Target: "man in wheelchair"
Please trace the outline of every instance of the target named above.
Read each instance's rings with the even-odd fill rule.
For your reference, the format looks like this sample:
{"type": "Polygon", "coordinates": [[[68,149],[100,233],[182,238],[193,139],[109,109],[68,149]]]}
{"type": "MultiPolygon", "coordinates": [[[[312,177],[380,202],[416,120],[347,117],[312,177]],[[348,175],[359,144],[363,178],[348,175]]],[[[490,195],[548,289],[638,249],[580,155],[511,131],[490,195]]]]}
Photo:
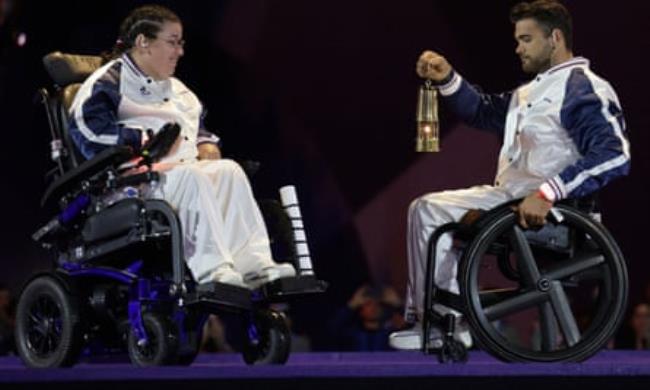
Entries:
{"type": "MultiPolygon", "coordinates": [[[[549,212],[557,202],[567,198],[581,198],[601,188],[613,179],[629,172],[630,155],[620,103],[610,84],[592,72],[587,59],[572,55],[572,20],[566,8],[554,0],[539,0],[517,5],[511,10],[511,20],[515,27],[516,53],[520,58],[524,72],[534,75],[534,79],[513,91],[500,94],[485,94],[462,78],[441,54],[426,50],[417,61],[417,74],[436,83],[445,103],[462,119],[472,126],[503,134],[503,143],[494,184],[453,191],[446,191],[424,195],[411,203],[408,213],[408,280],[406,317],[413,327],[390,335],[390,344],[396,349],[421,349],[424,345],[442,337],[441,328],[430,329],[429,340],[423,340],[422,319],[431,308],[425,306],[425,295],[432,292],[425,285],[429,239],[442,225],[472,219],[468,212],[475,209],[488,210],[517,199],[523,199],[515,204],[518,224],[524,229],[543,225],[549,212]]],[[[436,259],[432,283],[439,289],[458,294],[461,289],[466,295],[468,288],[459,285],[457,278],[459,261],[450,232],[441,235],[433,251],[436,259]]],[[[466,325],[460,320],[453,336],[468,347],[473,343],[466,325]]],[[[458,312],[436,304],[433,310],[441,315],[458,312]]]]}
{"type": "Polygon", "coordinates": [[[145,139],[169,122],[180,124],[180,136],[170,152],[153,168],[161,174],[162,179],[157,187],[142,189],[144,197],[165,199],[177,211],[183,230],[186,261],[197,282],[213,281],[242,286],[258,287],[263,282],[296,275],[293,266],[287,263],[275,263],[272,259],[266,228],[244,171],[233,161],[220,158],[219,138],[206,130],[203,124],[205,111],[196,96],[181,82],[173,76],[176,65],[185,52],[181,20],[168,9],[158,6],[146,6],[134,10],[123,22],[120,29],[120,37],[112,54],[114,58],[90,76],[80,88],[70,110],[70,132],[72,139],[87,160],[106,148],[115,145],[127,145],[139,150],[145,139]]]}

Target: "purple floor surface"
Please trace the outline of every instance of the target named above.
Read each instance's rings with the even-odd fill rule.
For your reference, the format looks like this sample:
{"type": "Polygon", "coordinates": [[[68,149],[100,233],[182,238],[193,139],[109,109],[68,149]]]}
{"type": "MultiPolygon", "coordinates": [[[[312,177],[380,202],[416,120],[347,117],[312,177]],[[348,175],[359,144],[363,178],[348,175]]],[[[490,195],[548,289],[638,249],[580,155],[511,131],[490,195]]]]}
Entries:
{"type": "Polygon", "coordinates": [[[271,378],[384,378],[451,377],[489,377],[493,378],[522,377],[650,377],[650,351],[604,351],[582,363],[548,364],[529,363],[525,364],[503,363],[482,352],[471,352],[469,360],[466,364],[439,364],[434,356],[426,356],[418,352],[352,353],[293,353],[285,366],[246,366],[239,354],[201,354],[191,367],[159,367],[142,369],[134,367],[127,362],[82,362],[69,369],[27,369],[17,357],[0,358],[0,383],[86,382],[99,381],[146,381],[271,378]]]}

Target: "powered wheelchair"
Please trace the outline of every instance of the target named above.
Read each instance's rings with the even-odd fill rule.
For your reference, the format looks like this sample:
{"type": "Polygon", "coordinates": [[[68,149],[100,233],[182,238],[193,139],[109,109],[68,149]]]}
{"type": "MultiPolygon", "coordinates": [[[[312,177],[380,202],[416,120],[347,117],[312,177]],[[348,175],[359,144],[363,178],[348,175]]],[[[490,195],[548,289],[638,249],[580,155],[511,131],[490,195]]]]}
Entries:
{"type": "Polygon", "coordinates": [[[474,211],[474,217],[461,222],[445,224],[434,231],[429,240],[425,282],[422,352],[437,355],[441,362],[464,361],[468,358],[465,346],[453,336],[458,320],[454,314],[444,314],[434,308],[439,303],[461,313],[478,345],[501,360],[520,362],[568,362],[585,360],[605,346],[621,324],[627,303],[628,281],[626,264],[621,251],[607,229],[601,224],[595,196],[564,201],[555,205],[542,228],[524,230],[518,223],[518,217],[513,208],[520,200],[513,201],[486,212],[474,211]],[[436,247],[441,235],[452,233],[455,249],[461,251],[458,276],[460,294],[453,294],[436,286],[434,278],[436,247]],[[434,324],[443,330],[443,339],[436,341],[430,337],[434,324]]]}
{"type": "Polygon", "coordinates": [[[42,199],[42,206],[58,203],[59,213],[33,235],[33,239],[54,253],[54,270],[35,275],[25,284],[18,301],[16,323],[16,343],[20,357],[29,367],[58,367],[74,365],[83,350],[95,344],[123,350],[125,344],[131,361],[137,366],[191,364],[199,351],[202,327],[210,313],[231,313],[241,316],[247,324],[243,357],[246,364],[284,364],[290,353],[290,332],[284,314],[272,309],[274,303],[323,292],[328,285],[314,276],[308,254],[297,203],[283,206],[276,202],[275,222],[283,227],[283,235],[291,240],[285,261],[294,261],[297,277],[277,279],[253,290],[231,285],[216,283],[199,284],[194,281],[184,261],[181,225],[173,209],[163,200],[128,195],[114,202],[107,202],[106,194],[158,181],[158,173],[151,169],[151,164],[168,151],[180,131],[177,125],[167,125],[138,152],[119,146],[104,150],[91,160],[84,161],[69,138],[67,130],[67,110],[81,82],[101,64],[98,57],[69,55],[56,52],[44,57],[44,63],[56,86],[54,93],[42,88],[40,95],[48,116],[52,140],[52,159],[57,165],[49,174],[52,182],[42,199]],[[123,164],[139,157],[144,172],[122,176],[123,164]]]}

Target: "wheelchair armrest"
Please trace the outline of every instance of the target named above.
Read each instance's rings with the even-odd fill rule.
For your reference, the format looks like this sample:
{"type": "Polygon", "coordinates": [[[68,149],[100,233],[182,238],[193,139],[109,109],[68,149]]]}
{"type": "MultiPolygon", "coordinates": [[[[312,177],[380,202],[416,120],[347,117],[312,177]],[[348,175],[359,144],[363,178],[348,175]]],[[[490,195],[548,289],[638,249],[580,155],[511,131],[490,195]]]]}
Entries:
{"type": "Polygon", "coordinates": [[[148,171],[141,173],[130,175],[117,177],[109,181],[108,186],[114,189],[120,188],[128,186],[137,186],[144,183],[149,183],[160,180],[160,173],[155,171],[148,171]]]}
{"type": "Polygon", "coordinates": [[[82,180],[90,178],[110,167],[117,167],[133,158],[133,151],[130,147],[124,146],[115,146],[107,149],[97,154],[94,158],[86,161],[74,169],[61,176],[49,186],[41,200],[41,206],[43,206],[53,199],[57,199],[74,188],[79,185],[82,180]]]}

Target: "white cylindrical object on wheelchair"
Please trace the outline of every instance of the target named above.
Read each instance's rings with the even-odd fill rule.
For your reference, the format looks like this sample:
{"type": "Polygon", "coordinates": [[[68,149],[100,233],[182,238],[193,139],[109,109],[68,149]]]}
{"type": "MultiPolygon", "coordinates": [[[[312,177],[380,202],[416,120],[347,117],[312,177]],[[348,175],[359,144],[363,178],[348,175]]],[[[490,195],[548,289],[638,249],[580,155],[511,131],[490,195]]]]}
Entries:
{"type": "Polygon", "coordinates": [[[296,191],[294,186],[285,186],[279,189],[282,204],[285,210],[290,219],[293,231],[294,237],[295,250],[297,258],[297,271],[299,275],[313,275],[313,268],[308,247],[301,214],[298,202],[296,191]]]}

